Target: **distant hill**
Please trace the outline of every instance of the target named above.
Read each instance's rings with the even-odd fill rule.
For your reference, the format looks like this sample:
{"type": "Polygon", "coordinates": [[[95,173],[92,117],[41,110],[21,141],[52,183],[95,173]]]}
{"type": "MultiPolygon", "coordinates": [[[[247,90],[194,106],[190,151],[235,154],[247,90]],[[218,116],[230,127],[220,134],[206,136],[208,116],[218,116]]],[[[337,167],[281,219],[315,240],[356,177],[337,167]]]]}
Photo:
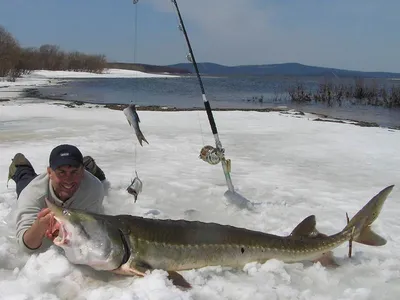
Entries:
{"type": "MultiPolygon", "coordinates": [[[[244,75],[285,76],[314,76],[318,77],[322,76],[333,77],[352,77],[375,78],[400,78],[400,73],[380,72],[365,72],[359,71],[330,68],[311,66],[295,63],[270,64],[260,65],[251,65],[227,66],[206,62],[204,63],[198,63],[198,66],[200,73],[208,75],[244,75]]],[[[167,67],[190,70],[193,74],[195,71],[191,63],[177,63],[179,64],[168,65],[167,67]]]]}

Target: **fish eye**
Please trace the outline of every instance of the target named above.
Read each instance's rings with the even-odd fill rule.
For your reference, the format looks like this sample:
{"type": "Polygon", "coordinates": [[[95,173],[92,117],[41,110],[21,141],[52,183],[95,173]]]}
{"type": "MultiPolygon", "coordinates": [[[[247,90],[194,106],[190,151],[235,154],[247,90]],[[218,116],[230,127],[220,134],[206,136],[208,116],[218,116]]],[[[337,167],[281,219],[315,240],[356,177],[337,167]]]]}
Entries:
{"type": "Polygon", "coordinates": [[[70,215],[69,211],[65,209],[63,209],[62,213],[65,217],[66,216],[70,215]]]}

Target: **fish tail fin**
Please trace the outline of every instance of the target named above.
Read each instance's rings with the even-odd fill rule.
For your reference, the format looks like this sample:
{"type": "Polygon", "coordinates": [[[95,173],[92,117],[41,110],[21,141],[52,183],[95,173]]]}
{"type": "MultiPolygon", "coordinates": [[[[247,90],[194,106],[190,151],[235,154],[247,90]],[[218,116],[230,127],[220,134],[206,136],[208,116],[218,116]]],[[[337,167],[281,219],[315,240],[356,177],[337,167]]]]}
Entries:
{"type": "Polygon", "coordinates": [[[387,243],[386,239],[381,236],[373,231],[370,227],[365,227],[356,238],[353,239],[354,242],[360,243],[365,245],[374,246],[382,246],[386,244],[387,243]]]}
{"type": "Polygon", "coordinates": [[[376,195],[349,221],[344,230],[349,230],[350,228],[354,228],[354,234],[352,238],[352,241],[363,244],[373,246],[380,246],[385,245],[387,241],[382,237],[376,233],[371,229],[370,225],[376,220],[380,213],[384,203],[395,185],[392,185],[387,187],[381,191],[376,195]]]}
{"type": "Polygon", "coordinates": [[[141,146],[143,146],[143,141],[147,143],[148,145],[149,143],[146,139],[143,134],[140,134],[140,137],[138,139],[141,146]]]}

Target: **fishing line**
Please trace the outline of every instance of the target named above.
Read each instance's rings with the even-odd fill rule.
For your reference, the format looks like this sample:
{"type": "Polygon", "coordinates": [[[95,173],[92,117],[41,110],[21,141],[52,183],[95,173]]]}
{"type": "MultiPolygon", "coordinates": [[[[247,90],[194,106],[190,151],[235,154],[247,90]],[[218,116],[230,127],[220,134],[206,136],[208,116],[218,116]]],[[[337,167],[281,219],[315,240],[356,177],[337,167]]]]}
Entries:
{"type": "MultiPolygon", "coordinates": [[[[207,98],[202,80],[191,45],[177,2],[177,0],[170,0],[173,5],[175,9],[174,9],[179,20],[179,30],[183,33],[189,53],[187,56],[187,58],[192,64],[195,70],[198,81],[200,88],[204,107],[206,111],[209,123],[215,142],[215,147],[208,145],[205,146],[201,149],[199,157],[200,158],[209,163],[214,165],[221,162],[221,164],[228,188],[229,192],[234,193],[234,186],[233,186],[230,174],[231,166],[231,161],[225,158],[225,150],[222,146],[213,114],[210,103],[207,98]]],[[[137,4],[139,0],[133,0],[133,4],[137,4]]],[[[137,28],[137,17],[135,17],[135,23],[137,28]]]]}
{"type": "Polygon", "coordinates": [[[137,44],[137,27],[138,11],[138,5],[134,5],[135,9],[134,24],[134,42],[133,59],[134,63],[136,63],[137,44]]]}
{"type": "MultiPolygon", "coordinates": [[[[200,111],[198,109],[197,112],[197,118],[200,130],[200,134],[202,143],[201,145],[204,145],[205,143],[204,136],[204,132],[201,123],[200,111]]],[[[182,28],[180,20],[178,16],[179,15],[174,14],[176,23],[178,24],[178,28],[182,33],[182,28]]],[[[181,47],[185,50],[181,51],[184,53],[186,53],[186,44],[182,41],[181,47]]],[[[170,5],[171,5],[173,11],[177,10],[174,4],[173,1],[170,1],[170,5]]],[[[190,54],[188,54],[187,56],[186,54],[186,58],[191,64],[192,62],[190,58],[190,54]]],[[[179,39],[180,41],[182,40],[180,39],[179,39]]]]}
{"type": "MultiPolygon", "coordinates": [[[[136,64],[137,50],[137,42],[138,22],[138,0],[133,0],[134,8],[134,35],[133,56],[133,63],[136,64]]],[[[135,141],[134,152],[134,170],[136,170],[137,166],[137,153],[138,141],[135,141]]],[[[134,102],[135,96],[135,86],[133,83],[132,92],[132,98],[130,102],[131,104],[134,102]]],[[[137,77],[135,72],[134,78],[134,82],[136,82],[137,77]]],[[[133,172],[133,177],[135,177],[135,172],[133,172]]]]}
{"type": "Polygon", "coordinates": [[[207,99],[204,87],[202,80],[191,45],[177,2],[177,0],[170,0],[174,4],[176,13],[179,19],[180,28],[185,38],[189,53],[188,57],[192,63],[195,70],[200,88],[205,109],[208,117],[210,127],[215,140],[216,147],[209,146],[203,147],[202,151],[205,150],[207,155],[200,155],[201,158],[204,157],[206,161],[212,164],[218,163],[220,160],[222,167],[227,185],[230,192],[234,192],[234,187],[231,180],[230,171],[231,167],[230,160],[225,160],[225,150],[222,146],[213,114],[210,103],[207,99]],[[207,159],[212,157],[216,159],[211,160],[207,159]]]}
{"type": "Polygon", "coordinates": [[[204,135],[201,124],[200,113],[198,109],[197,112],[197,117],[200,129],[200,132],[202,143],[203,146],[205,143],[204,139],[204,135]]]}

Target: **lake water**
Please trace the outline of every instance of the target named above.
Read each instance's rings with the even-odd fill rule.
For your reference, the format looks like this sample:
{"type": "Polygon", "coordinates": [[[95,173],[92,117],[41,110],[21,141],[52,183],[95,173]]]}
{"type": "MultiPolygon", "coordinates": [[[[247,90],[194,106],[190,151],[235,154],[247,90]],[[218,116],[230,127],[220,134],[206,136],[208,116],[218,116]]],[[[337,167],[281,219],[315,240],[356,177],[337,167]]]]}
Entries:
{"type": "MultiPolygon", "coordinates": [[[[297,105],[292,103],[288,93],[289,87],[301,82],[307,89],[314,90],[324,81],[320,78],[275,78],[258,76],[228,77],[219,77],[203,76],[202,78],[208,100],[213,108],[263,108],[281,106],[299,109],[303,111],[320,113],[335,117],[370,122],[375,122],[382,126],[400,127],[400,109],[391,109],[358,105],[349,105],[337,106],[328,108],[324,105],[317,104],[297,105]]],[[[76,101],[105,104],[120,104],[135,103],[142,106],[163,106],[181,108],[204,108],[200,88],[196,77],[181,77],[177,78],[112,78],[67,80],[60,85],[38,88],[43,95],[76,101]]],[[[349,84],[354,83],[353,79],[338,79],[335,83],[349,84]]],[[[399,82],[380,80],[378,84],[392,85],[399,82]]]]}

